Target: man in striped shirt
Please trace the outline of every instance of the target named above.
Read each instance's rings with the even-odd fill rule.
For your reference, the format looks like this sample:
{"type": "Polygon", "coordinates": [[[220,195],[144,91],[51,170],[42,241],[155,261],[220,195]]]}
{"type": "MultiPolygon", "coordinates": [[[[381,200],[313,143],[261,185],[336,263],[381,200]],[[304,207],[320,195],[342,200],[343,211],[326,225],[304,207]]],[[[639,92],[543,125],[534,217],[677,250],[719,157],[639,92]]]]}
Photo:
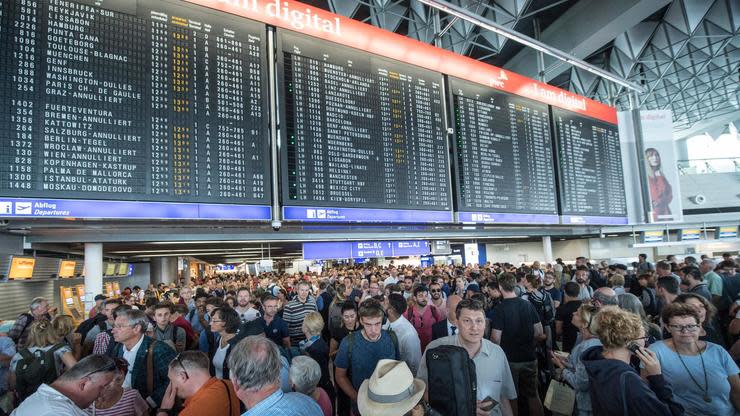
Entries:
{"type": "Polygon", "coordinates": [[[317,311],[317,307],[314,299],[309,296],[310,286],[308,282],[302,280],[297,285],[297,294],[296,298],[285,305],[283,312],[283,320],[288,324],[289,334],[292,346],[298,346],[299,342],[306,338],[302,331],[302,326],[305,316],[312,312],[317,311]]]}

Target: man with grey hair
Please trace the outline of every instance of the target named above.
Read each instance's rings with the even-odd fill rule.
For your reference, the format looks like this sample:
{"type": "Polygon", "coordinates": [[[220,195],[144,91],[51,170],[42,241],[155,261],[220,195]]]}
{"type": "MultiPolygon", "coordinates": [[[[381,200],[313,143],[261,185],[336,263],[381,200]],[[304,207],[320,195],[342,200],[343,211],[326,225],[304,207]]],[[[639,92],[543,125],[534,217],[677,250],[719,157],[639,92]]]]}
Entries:
{"type": "Polygon", "coordinates": [[[302,355],[293,358],[290,366],[289,375],[291,387],[293,391],[307,395],[317,402],[325,415],[329,415],[333,414],[332,403],[326,391],[322,387],[317,387],[321,377],[321,370],[318,362],[309,356],[302,355]]]}
{"type": "Polygon", "coordinates": [[[99,397],[101,393],[115,377],[117,373],[117,368],[113,359],[102,355],[91,355],[81,360],[49,385],[43,383],[35,393],[25,399],[11,415],[16,416],[85,416],[89,415],[83,410],[87,408],[99,397]]]}
{"type": "Polygon", "coordinates": [[[52,315],[56,315],[56,308],[49,308],[49,304],[48,300],[42,297],[36,297],[31,302],[29,306],[29,312],[25,312],[19,315],[16,320],[8,335],[16,344],[17,350],[21,350],[26,346],[31,324],[36,320],[52,320],[52,315]]]}
{"type": "Polygon", "coordinates": [[[176,355],[175,350],[165,343],[154,340],[150,337],[145,335],[149,321],[144,311],[131,309],[123,311],[117,314],[112,332],[114,339],[118,344],[113,350],[112,356],[125,359],[129,364],[129,370],[123,384],[123,388],[134,388],[144,397],[151,408],[158,408],[169,385],[168,365],[176,355]]]}
{"type": "Polygon", "coordinates": [[[712,302],[716,305],[718,305],[722,295],[723,289],[723,282],[721,277],[714,270],[716,266],[714,260],[706,258],[698,265],[703,276],[703,281],[707,282],[708,289],[712,297],[712,302]]]}
{"type": "Polygon", "coordinates": [[[616,292],[612,288],[606,287],[602,287],[596,290],[595,290],[591,298],[593,305],[599,308],[609,305],[618,305],[618,298],[616,292]]]}
{"type": "Polygon", "coordinates": [[[248,336],[232,348],[228,361],[230,370],[230,379],[239,398],[244,404],[247,409],[248,416],[323,416],[321,409],[311,398],[300,393],[284,393],[280,388],[280,374],[281,368],[280,353],[276,344],[264,336],[248,336]]]}

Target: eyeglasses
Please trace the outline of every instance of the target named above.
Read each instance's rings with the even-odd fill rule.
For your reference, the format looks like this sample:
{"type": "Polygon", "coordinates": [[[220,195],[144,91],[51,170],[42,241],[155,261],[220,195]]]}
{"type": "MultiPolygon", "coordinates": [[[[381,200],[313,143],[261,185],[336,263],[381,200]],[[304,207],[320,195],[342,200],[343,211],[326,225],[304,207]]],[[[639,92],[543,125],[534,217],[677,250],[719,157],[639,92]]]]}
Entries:
{"type": "Polygon", "coordinates": [[[697,332],[700,327],[701,326],[697,324],[681,325],[677,325],[669,324],[667,327],[673,331],[682,332],[697,332]]]}
{"type": "Polygon", "coordinates": [[[430,293],[440,293],[441,291],[441,289],[432,289],[431,288],[430,293]]]}
{"type": "Polygon", "coordinates": [[[109,372],[113,371],[117,369],[117,366],[115,361],[114,361],[102,368],[91,372],[85,375],[83,378],[88,378],[95,374],[100,373],[109,372]]]}
{"type": "Polygon", "coordinates": [[[181,359],[181,354],[178,354],[174,359],[174,360],[181,368],[187,381],[189,379],[189,375],[181,359]]]}

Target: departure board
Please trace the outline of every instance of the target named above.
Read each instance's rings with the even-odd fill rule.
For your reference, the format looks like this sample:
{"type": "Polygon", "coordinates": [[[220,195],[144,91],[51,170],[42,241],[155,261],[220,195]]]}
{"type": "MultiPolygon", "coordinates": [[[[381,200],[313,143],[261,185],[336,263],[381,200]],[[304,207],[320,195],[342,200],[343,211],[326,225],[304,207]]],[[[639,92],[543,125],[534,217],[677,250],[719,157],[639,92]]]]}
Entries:
{"type": "Polygon", "coordinates": [[[440,74],[333,44],[281,31],[279,50],[279,64],[282,68],[284,95],[285,144],[282,150],[282,203],[287,206],[310,207],[329,207],[337,209],[285,209],[285,219],[340,221],[393,221],[404,216],[399,210],[425,211],[412,216],[414,221],[451,220],[451,199],[448,144],[446,134],[443,80],[440,74]],[[389,210],[373,218],[368,209],[389,210]],[[361,213],[352,208],[365,209],[361,213]]]}
{"type": "Polygon", "coordinates": [[[455,148],[456,176],[459,218],[465,222],[531,222],[558,223],[556,190],[549,111],[548,105],[454,78],[449,78],[455,124],[455,148]]]}
{"type": "Polygon", "coordinates": [[[201,7],[163,0],[3,0],[0,10],[0,113],[0,195],[14,197],[58,198],[270,205],[270,184],[265,25],[201,7]]]}
{"type": "Polygon", "coordinates": [[[617,224],[626,223],[627,214],[620,146],[618,130],[616,125],[597,120],[554,107],[552,111],[558,150],[561,212],[565,223],[596,223],[617,224]]]}

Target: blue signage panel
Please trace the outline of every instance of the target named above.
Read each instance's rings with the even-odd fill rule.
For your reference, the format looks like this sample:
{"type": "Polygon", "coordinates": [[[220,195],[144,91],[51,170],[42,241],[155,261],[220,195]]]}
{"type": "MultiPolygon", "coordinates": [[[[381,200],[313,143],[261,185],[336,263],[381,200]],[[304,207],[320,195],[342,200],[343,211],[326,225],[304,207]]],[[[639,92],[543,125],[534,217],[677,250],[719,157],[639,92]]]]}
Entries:
{"type": "Polygon", "coordinates": [[[563,215],[561,218],[562,220],[562,224],[571,225],[623,225],[628,224],[628,217],[589,216],[563,215]]]}
{"type": "Polygon", "coordinates": [[[718,239],[733,239],[738,237],[738,226],[725,226],[723,227],[719,227],[716,234],[718,239]]]}
{"type": "Polygon", "coordinates": [[[271,207],[266,206],[187,203],[120,201],[86,200],[6,198],[0,197],[0,217],[61,218],[104,218],[127,219],[224,219],[269,221],[271,217],[271,207]]]}
{"type": "Polygon", "coordinates": [[[700,229],[684,229],[680,230],[680,237],[681,241],[693,241],[702,239],[702,230],[700,229]]]}
{"type": "Polygon", "coordinates": [[[351,222],[366,223],[370,222],[397,223],[441,223],[454,221],[452,211],[397,210],[382,209],[338,208],[312,207],[283,207],[284,219],[288,221],[319,222],[351,222]]]}
{"type": "Polygon", "coordinates": [[[483,223],[514,223],[537,224],[559,224],[559,215],[539,214],[527,214],[505,213],[475,212],[459,212],[458,217],[460,222],[483,223]]]}
{"type": "Polygon", "coordinates": [[[428,241],[414,240],[406,241],[364,241],[342,242],[325,242],[303,243],[303,257],[305,260],[328,259],[361,258],[393,257],[426,255],[430,254],[430,246],[428,241]]]}

